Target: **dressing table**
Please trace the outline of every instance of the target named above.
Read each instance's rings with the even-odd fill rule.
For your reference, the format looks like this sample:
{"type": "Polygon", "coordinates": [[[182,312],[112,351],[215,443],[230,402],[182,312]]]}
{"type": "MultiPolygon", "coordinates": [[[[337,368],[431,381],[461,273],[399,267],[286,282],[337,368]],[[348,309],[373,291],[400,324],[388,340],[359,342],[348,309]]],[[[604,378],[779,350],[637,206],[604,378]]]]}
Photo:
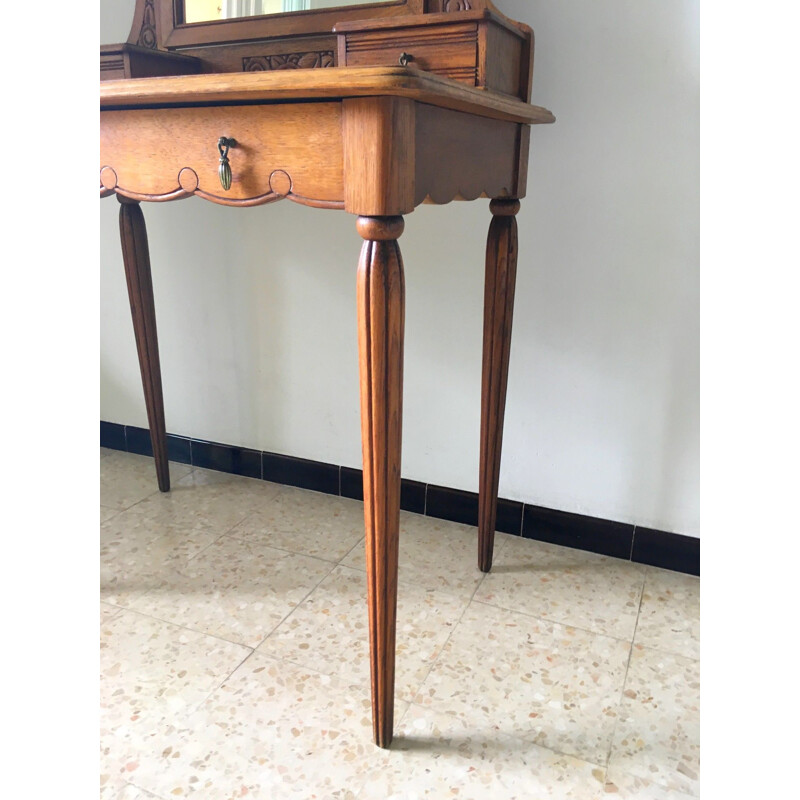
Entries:
{"type": "Polygon", "coordinates": [[[101,47],[101,122],[100,195],[119,199],[122,249],[159,489],[169,491],[166,434],[148,244],[141,203],[177,200],[195,195],[217,204],[246,207],[282,200],[354,214],[363,243],[356,273],[373,728],[376,745],[388,748],[392,738],[399,527],[404,313],[404,272],[398,241],[404,229],[403,217],[420,204],[489,198],[491,214],[486,254],[480,448],[479,569],[491,569],[517,258],[516,214],[525,195],[530,125],[555,121],[548,110],[529,104],[533,71],[533,31],[501,15],[487,0],[196,0],[137,0],[129,41],[101,47]]]}

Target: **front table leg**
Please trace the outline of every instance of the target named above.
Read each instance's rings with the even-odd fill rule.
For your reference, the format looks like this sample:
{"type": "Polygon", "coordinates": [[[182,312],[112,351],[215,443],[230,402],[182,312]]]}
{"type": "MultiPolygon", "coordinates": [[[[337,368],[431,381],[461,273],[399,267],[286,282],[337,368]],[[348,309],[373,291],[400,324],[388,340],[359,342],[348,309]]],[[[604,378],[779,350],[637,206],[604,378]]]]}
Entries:
{"type": "Polygon", "coordinates": [[[395,649],[401,467],[402,384],[405,292],[402,260],[397,240],[405,227],[402,216],[362,217],[357,219],[357,230],[364,240],[358,268],[357,291],[364,492],[372,700],[374,740],[379,747],[388,748],[392,740],[395,672],[395,649]]]}
{"type": "Polygon", "coordinates": [[[486,256],[481,419],[479,493],[479,546],[478,563],[481,571],[489,572],[492,565],[502,440],[508,372],[517,261],[517,226],[515,216],[521,207],[517,200],[494,199],[489,203],[493,218],[489,229],[486,256]]]}
{"type": "Polygon", "coordinates": [[[170,487],[163,398],[152,283],[145,221],[139,202],[117,195],[120,205],[120,232],[124,265],[150,432],[159,489],[163,492],[169,491],[170,487]]]}

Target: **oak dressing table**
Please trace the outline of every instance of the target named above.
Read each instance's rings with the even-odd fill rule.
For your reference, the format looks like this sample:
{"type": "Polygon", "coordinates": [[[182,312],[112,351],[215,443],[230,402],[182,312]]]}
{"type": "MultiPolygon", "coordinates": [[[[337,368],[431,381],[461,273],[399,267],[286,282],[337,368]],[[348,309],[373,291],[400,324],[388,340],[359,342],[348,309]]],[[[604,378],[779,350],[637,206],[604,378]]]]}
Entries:
{"type": "Polygon", "coordinates": [[[530,104],[533,55],[532,29],[503,17],[488,0],[387,0],[373,3],[315,0],[137,0],[129,42],[101,47],[101,196],[118,196],[122,249],[159,488],[169,492],[166,434],[148,246],[141,201],[160,202],[195,196],[228,206],[254,206],[281,200],[353,213],[363,244],[356,274],[373,728],[376,745],[387,748],[392,740],[400,488],[404,306],[404,273],[398,240],[404,229],[403,217],[420,204],[490,197],[491,221],[486,252],[479,499],[479,566],[485,573],[491,569],[517,257],[516,213],[526,188],[530,125],[555,121],[550,111],[530,104]]]}

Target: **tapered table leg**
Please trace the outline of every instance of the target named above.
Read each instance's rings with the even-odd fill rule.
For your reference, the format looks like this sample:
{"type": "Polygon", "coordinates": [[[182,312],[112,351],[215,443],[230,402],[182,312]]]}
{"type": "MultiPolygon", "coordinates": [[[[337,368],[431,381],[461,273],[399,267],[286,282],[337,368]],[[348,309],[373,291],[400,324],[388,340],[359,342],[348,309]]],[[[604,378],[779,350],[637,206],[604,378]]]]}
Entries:
{"type": "Polygon", "coordinates": [[[493,217],[489,230],[486,255],[481,421],[479,496],[479,546],[478,563],[481,571],[489,572],[492,565],[502,440],[508,372],[517,261],[517,225],[515,216],[521,206],[517,200],[491,200],[490,207],[493,217]]]}
{"type": "Polygon", "coordinates": [[[364,241],[358,268],[357,292],[364,491],[372,701],[374,740],[379,747],[388,748],[392,740],[395,672],[395,649],[401,467],[402,385],[405,292],[403,266],[397,240],[404,228],[403,217],[362,217],[357,219],[357,228],[364,241]]]}
{"type": "Polygon", "coordinates": [[[145,400],[159,489],[163,492],[169,491],[170,485],[161,377],[154,303],[148,245],[144,217],[139,203],[117,195],[120,206],[120,232],[124,264],[145,400]]]}

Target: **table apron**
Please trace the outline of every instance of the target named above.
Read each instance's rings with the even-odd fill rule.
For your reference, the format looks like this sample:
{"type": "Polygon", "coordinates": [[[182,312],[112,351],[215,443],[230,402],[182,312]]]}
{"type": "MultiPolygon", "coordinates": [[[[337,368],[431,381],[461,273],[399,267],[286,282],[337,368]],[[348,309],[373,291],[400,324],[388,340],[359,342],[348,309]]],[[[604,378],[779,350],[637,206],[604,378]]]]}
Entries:
{"type": "Polygon", "coordinates": [[[195,195],[216,203],[234,206],[254,206],[286,198],[305,205],[338,209],[369,216],[403,215],[423,202],[442,204],[455,200],[525,196],[530,126],[483,117],[395,97],[364,97],[325,102],[301,102],[254,105],[118,109],[101,111],[101,195],[115,193],[141,201],[168,201],[195,195]],[[229,136],[237,141],[228,154],[232,175],[230,190],[224,190],[220,181],[218,139],[229,136]]]}
{"type": "Polygon", "coordinates": [[[314,102],[270,105],[110,110],[101,112],[101,185],[107,194],[112,191],[138,200],[157,201],[178,199],[194,194],[219,204],[250,206],[286,198],[308,205],[343,209],[342,102],[314,102]],[[230,190],[223,190],[219,176],[220,155],[217,144],[220,137],[234,138],[237,144],[227,153],[233,177],[230,190]]]}

